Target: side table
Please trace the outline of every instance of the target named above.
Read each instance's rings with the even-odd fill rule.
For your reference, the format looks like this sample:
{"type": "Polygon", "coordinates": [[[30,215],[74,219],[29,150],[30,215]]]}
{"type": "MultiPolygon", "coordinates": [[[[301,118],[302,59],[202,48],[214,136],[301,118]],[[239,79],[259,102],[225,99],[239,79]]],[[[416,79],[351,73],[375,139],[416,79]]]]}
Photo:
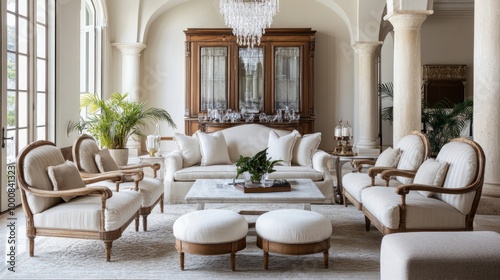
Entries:
{"type": "Polygon", "coordinates": [[[344,156],[334,155],[332,154],[335,160],[335,168],[336,172],[337,184],[336,190],[334,190],[334,198],[336,203],[343,204],[343,197],[342,190],[343,192],[342,179],[342,168],[344,164],[350,162],[352,166],[352,161],[354,160],[365,159],[376,160],[378,157],[378,155],[362,155],[344,156]]]}
{"type": "Polygon", "coordinates": [[[139,156],[139,162],[142,163],[159,163],[160,165],[160,167],[159,174],[157,175],[159,179],[163,179],[164,177],[165,170],[164,157],[161,155],[150,156],[148,153],[147,155],[145,155],[139,156]]]}

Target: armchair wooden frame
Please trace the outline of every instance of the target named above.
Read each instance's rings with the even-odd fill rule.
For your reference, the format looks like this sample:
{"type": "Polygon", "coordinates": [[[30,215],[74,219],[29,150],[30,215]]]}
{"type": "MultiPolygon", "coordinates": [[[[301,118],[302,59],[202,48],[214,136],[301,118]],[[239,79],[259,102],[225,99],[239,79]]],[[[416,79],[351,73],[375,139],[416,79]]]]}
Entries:
{"type": "MultiPolygon", "coordinates": [[[[31,151],[36,148],[46,145],[56,146],[51,141],[40,140],[30,144],[22,150],[17,159],[16,170],[17,181],[20,188],[23,210],[26,217],[26,233],[29,240],[29,257],[34,256],[35,236],[63,237],[68,238],[90,239],[103,240],[105,244],[106,261],[110,261],[111,255],[112,242],[120,237],[131,222],[135,220],[135,230],[138,231],[139,223],[139,211],[134,215],[121,227],[115,230],[109,231],[105,231],[105,218],[106,200],[112,197],[113,193],[109,188],[105,187],[80,188],[71,190],[59,191],[50,191],[37,189],[28,184],[25,179],[24,166],[25,157],[31,151]],[[34,222],[33,213],[29,206],[27,198],[27,193],[42,197],[86,196],[84,195],[100,196],[101,200],[101,221],[99,231],[43,228],[37,228],[34,222]]],[[[108,175],[97,176],[93,178],[83,179],[84,183],[88,184],[106,180],[123,180],[119,174],[106,174],[108,175]]]]}
{"type": "MultiPolygon", "coordinates": [[[[476,142],[463,138],[456,138],[450,141],[453,142],[461,142],[469,144],[475,151],[477,155],[477,168],[474,180],[467,186],[460,188],[444,188],[427,185],[417,184],[407,184],[401,185],[396,188],[396,193],[401,196],[401,202],[399,206],[400,214],[399,228],[389,228],[383,225],[374,215],[364,208],[362,210],[365,215],[365,223],[366,229],[368,232],[372,223],[383,235],[399,232],[422,231],[473,231],[473,222],[480,200],[484,181],[485,163],[485,155],[483,150],[476,142]],[[461,228],[430,228],[408,229],[406,227],[406,216],[407,212],[406,195],[411,191],[427,191],[435,193],[460,195],[475,192],[475,194],[473,202],[469,212],[465,216],[465,227],[461,228]]],[[[386,179],[397,174],[397,172],[385,171],[382,176],[386,179]]]]}
{"type": "MultiPolygon", "coordinates": [[[[140,184],[144,177],[144,172],[140,169],[145,167],[153,170],[155,179],[157,177],[157,173],[161,166],[159,163],[142,163],[123,166],[119,166],[120,170],[116,171],[111,171],[103,173],[87,173],[83,168],[81,164],[80,151],[81,143],[86,140],[96,141],[92,136],[83,133],[75,142],[73,146],[72,155],[76,166],[83,178],[91,178],[105,174],[118,174],[120,179],[118,180],[113,180],[115,184],[115,191],[119,192],[119,187],[121,183],[124,183],[126,178],[132,178],[134,181],[134,190],[139,192],[140,184]]],[[[151,214],[153,208],[158,204],[160,205],[160,212],[164,214],[164,194],[162,194],[152,205],[141,207],[140,214],[143,219],[143,231],[147,231],[147,218],[149,214],[151,214]]]]}

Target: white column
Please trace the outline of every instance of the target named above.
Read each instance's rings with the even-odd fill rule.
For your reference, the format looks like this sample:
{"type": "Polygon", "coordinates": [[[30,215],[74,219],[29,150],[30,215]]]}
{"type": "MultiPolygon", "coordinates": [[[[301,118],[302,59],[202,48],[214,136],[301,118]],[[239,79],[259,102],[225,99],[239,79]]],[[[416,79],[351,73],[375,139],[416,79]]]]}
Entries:
{"type": "Polygon", "coordinates": [[[473,134],[474,140],[480,144],[484,150],[486,157],[485,175],[482,196],[477,213],[486,214],[500,214],[500,146],[499,142],[500,136],[500,55],[498,50],[500,49],[500,1],[496,0],[476,0],[474,10],[474,99],[473,134]]]}
{"type": "Polygon", "coordinates": [[[146,45],[138,43],[115,43],[111,45],[116,47],[121,52],[122,58],[122,82],[121,93],[128,93],[128,100],[137,102],[140,101],[140,58],[142,50],[146,48],[146,45]]]}
{"type": "Polygon", "coordinates": [[[399,140],[413,130],[421,130],[421,92],[422,78],[421,55],[421,36],[420,32],[422,24],[425,20],[434,11],[394,11],[394,13],[387,15],[384,19],[390,21],[394,28],[394,90],[393,107],[394,111],[393,132],[393,145],[396,146],[399,140]]]}
{"type": "MultiPolygon", "coordinates": [[[[140,89],[140,57],[142,50],[146,48],[146,45],[138,43],[114,43],[113,45],[122,53],[122,67],[121,71],[122,77],[122,82],[121,93],[128,93],[128,100],[135,102],[141,102],[140,89]]],[[[138,155],[141,150],[141,142],[134,140],[131,136],[126,145],[129,150],[130,155],[138,155]]]]}
{"type": "Polygon", "coordinates": [[[363,150],[370,149],[379,149],[380,144],[378,134],[379,133],[378,126],[378,108],[377,63],[377,59],[380,54],[380,48],[384,42],[357,42],[352,46],[358,56],[358,85],[359,89],[358,98],[358,115],[359,137],[356,146],[358,153],[363,150]]]}

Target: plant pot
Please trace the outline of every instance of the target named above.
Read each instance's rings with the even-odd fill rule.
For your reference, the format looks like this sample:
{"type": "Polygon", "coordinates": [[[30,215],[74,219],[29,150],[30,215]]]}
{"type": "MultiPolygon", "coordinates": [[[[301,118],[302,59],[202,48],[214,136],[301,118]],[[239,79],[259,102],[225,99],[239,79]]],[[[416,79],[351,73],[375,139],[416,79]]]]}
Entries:
{"type": "Polygon", "coordinates": [[[129,150],[128,148],[123,148],[125,149],[109,149],[110,154],[118,166],[124,166],[128,164],[129,150]]]}

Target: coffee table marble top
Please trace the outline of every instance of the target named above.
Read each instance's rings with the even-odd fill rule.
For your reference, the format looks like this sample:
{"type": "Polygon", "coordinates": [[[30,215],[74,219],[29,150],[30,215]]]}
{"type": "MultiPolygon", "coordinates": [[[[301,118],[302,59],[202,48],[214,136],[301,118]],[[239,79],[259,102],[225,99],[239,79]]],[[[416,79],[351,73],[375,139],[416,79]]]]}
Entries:
{"type": "Polygon", "coordinates": [[[304,203],[304,209],[310,210],[310,203],[321,203],[325,201],[325,197],[313,182],[309,179],[292,179],[288,180],[291,185],[291,191],[287,192],[248,193],[242,191],[237,189],[232,185],[232,179],[198,179],[192,186],[185,198],[188,203],[197,203],[197,210],[204,209],[204,203],[304,203]]]}

